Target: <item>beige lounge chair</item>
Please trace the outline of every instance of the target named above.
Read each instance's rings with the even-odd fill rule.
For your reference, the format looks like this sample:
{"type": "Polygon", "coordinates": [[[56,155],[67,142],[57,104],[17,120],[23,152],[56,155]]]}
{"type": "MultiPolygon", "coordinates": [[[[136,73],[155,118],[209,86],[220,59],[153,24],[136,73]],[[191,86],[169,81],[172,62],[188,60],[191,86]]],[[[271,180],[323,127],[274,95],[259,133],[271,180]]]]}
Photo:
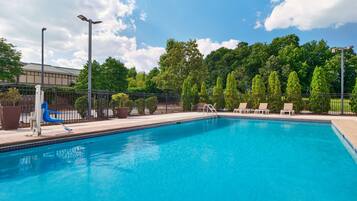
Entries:
{"type": "Polygon", "coordinates": [[[233,112],[234,113],[248,113],[252,110],[248,108],[247,107],[247,103],[240,103],[238,108],[234,109],[233,112]]]}
{"type": "Polygon", "coordinates": [[[295,111],[293,109],[293,103],[284,103],[283,111],[282,109],[280,112],[281,115],[284,114],[288,113],[290,115],[294,115],[295,113],[295,111]]]}
{"type": "Polygon", "coordinates": [[[254,109],[254,113],[269,114],[270,110],[268,108],[268,103],[260,103],[259,106],[259,108],[255,110],[254,109]]]}

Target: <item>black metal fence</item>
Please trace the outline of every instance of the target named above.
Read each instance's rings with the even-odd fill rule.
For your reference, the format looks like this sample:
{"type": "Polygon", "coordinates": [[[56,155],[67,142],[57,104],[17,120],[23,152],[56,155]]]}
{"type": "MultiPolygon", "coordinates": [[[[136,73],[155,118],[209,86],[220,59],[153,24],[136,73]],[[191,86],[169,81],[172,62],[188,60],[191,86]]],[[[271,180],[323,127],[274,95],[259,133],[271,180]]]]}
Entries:
{"type": "MultiPolygon", "coordinates": [[[[113,105],[111,101],[111,97],[115,92],[101,91],[92,91],[92,105],[91,118],[89,118],[79,109],[75,105],[76,101],[81,97],[87,97],[87,91],[80,91],[72,88],[56,87],[43,87],[44,95],[44,101],[48,102],[49,108],[61,112],[56,117],[64,120],[65,123],[72,123],[103,120],[114,117],[115,113],[113,105]]],[[[21,107],[22,111],[20,119],[20,127],[28,127],[30,124],[30,118],[35,109],[35,86],[23,85],[0,85],[0,92],[4,92],[11,88],[17,88],[22,96],[22,100],[18,103],[21,107]]],[[[156,96],[158,100],[158,106],[155,114],[163,114],[168,113],[181,112],[182,108],[180,105],[180,95],[173,93],[125,93],[129,95],[130,100],[136,101],[134,100],[141,98],[145,99],[152,96],[156,96]]],[[[130,115],[138,115],[135,105],[130,115]]],[[[82,106],[86,113],[87,104],[86,101],[82,106]]],[[[146,114],[148,114],[148,110],[146,110],[146,114]]]]}
{"type": "MultiPolygon", "coordinates": [[[[72,88],[56,87],[43,87],[44,95],[44,100],[48,102],[50,109],[62,112],[56,117],[63,119],[65,123],[72,123],[103,120],[115,117],[115,111],[111,101],[111,97],[115,92],[101,91],[92,91],[92,115],[90,119],[74,105],[80,97],[87,97],[87,91],[79,91],[72,88]]],[[[183,110],[180,103],[180,98],[179,94],[171,93],[127,93],[132,101],[141,98],[147,98],[152,96],[156,96],[158,100],[158,107],[155,114],[161,114],[178,112],[182,112],[183,110]]],[[[20,118],[20,127],[28,127],[30,122],[31,113],[34,112],[35,100],[35,86],[25,85],[0,85],[0,92],[6,91],[10,88],[17,88],[22,95],[22,99],[19,104],[23,110],[20,118]]],[[[344,105],[341,104],[340,94],[322,94],[322,99],[330,99],[329,104],[321,105],[322,114],[329,115],[356,115],[351,109],[351,94],[344,94],[344,105]]],[[[302,114],[317,114],[311,107],[310,98],[309,94],[304,94],[302,104],[302,114]]],[[[138,115],[136,107],[134,107],[130,115],[138,115]]],[[[82,105],[84,113],[86,111],[86,100],[82,105]]],[[[284,103],[284,95],[282,99],[284,103]]],[[[148,114],[147,109],[146,112],[148,114]]]]}

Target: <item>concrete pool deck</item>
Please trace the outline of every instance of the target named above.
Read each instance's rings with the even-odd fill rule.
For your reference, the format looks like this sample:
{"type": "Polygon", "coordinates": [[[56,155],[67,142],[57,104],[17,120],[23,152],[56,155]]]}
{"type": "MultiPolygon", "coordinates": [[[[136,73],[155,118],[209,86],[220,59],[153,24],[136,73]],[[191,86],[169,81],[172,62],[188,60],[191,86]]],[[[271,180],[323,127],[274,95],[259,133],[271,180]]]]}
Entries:
{"type": "MultiPolygon", "coordinates": [[[[20,128],[22,129],[8,131],[0,130],[0,152],[24,148],[46,144],[50,144],[54,143],[86,138],[102,135],[106,135],[115,131],[124,131],[166,124],[208,118],[215,116],[214,114],[209,114],[197,112],[189,112],[185,113],[179,113],[155,115],[133,116],[126,119],[113,119],[102,121],[89,122],[72,124],[67,126],[73,129],[72,133],[67,133],[60,125],[48,126],[42,126],[42,136],[28,136],[32,134],[30,128],[20,128]]],[[[353,116],[341,116],[319,115],[293,115],[293,116],[273,114],[266,115],[258,114],[238,114],[225,112],[223,113],[218,113],[219,116],[228,117],[262,119],[299,121],[316,122],[331,122],[339,131],[357,153],[357,117],[353,116]]]]}

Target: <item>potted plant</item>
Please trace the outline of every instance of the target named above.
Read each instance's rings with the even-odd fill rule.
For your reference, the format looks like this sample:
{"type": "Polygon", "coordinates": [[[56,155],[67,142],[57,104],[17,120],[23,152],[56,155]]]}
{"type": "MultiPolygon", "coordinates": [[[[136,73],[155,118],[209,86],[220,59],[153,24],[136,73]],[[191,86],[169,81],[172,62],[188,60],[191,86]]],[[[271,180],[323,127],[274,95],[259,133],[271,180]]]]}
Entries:
{"type": "Polygon", "coordinates": [[[129,96],[127,94],[123,93],[118,93],[113,95],[112,96],[112,100],[114,104],[116,112],[118,118],[127,118],[129,111],[128,105],[129,101],[129,96]]]}
{"type": "Polygon", "coordinates": [[[19,126],[19,121],[21,113],[21,108],[18,104],[22,98],[19,92],[16,88],[9,88],[7,92],[3,93],[0,94],[0,116],[2,128],[5,130],[17,129],[19,126]]]}

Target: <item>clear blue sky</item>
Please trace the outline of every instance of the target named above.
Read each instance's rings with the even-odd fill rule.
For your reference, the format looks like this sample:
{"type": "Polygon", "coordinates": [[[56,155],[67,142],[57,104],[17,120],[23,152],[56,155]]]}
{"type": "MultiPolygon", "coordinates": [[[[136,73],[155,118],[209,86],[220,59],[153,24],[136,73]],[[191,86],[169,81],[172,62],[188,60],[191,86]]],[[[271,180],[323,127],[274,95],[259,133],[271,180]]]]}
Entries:
{"type": "Polygon", "coordinates": [[[251,0],[247,1],[227,0],[218,1],[212,0],[164,0],[137,0],[137,6],[147,14],[147,19],[137,23],[136,36],[139,44],[143,43],[154,46],[165,46],[165,41],[169,38],[174,38],[180,40],[187,40],[193,38],[209,38],[215,41],[222,41],[230,39],[235,39],[251,43],[256,42],[269,42],[275,37],[293,33],[297,34],[303,42],[323,39],[327,40],[329,45],[334,46],[357,45],[357,23],[347,23],[337,28],[332,25],[325,28],[314,28],[302,31],[295,27],[283,29],[275,29],[271,31],[267,31],[263,26],[257,29],[253,29],[257,20],[263,22],[270,15],[276,4],[272,4],[270,0],[251,0]]]}

